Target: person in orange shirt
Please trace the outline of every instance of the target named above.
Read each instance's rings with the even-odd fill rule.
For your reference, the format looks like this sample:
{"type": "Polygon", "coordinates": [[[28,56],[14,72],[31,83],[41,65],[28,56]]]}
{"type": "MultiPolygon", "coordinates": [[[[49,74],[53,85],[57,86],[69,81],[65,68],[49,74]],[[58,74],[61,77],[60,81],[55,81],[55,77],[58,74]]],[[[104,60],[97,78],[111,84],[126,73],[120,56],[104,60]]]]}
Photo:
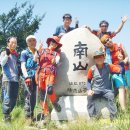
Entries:
{"type": "Polygon", "coordinates": [[[97,114],[95,108],[94,100],[97,98],[101,97],[107,99],[108,103],[108,108],[110,112],[110,119],[113,119],[117,111],[116,104],[115,106],[114,99],[114,93],[112,88],[112,84],[110,76],[110,73],[120,73],[121,70],[119,66],[111,64],[108,64],[104,63],[105,59],[105,53],[103,51],[99,50],[100,51],[96,51],[93,58],[94,58],[95,64],[95,65],[91,67],[88,71],[87,76],[88,81],[87,82],[87,96],[88,102],[87,107],[90,118],[93,117],[95,117],[97,114]]]}
{"type": "MultiPolygon", "coordinates": [[[[110,54],[112,63],[116,65],[120,65],[122,68],[122,62],[125,69],[126,70],[130,69],[129,68],[128,63],[128,59],[129,59],[127,54],[123,46],[122,45],[122,44],[113,43],[112,40],[109,35],[104,35],[101,39],[101,41],[105,47],[106,49],[110,49],[110,54]],[[121,61],[120,58],[120,57],[122,57],[121,61]]],[[[119,93],[119,100],[121,107],[122,110],[125,110],[126,108],[126,88],[125,90],[126,86],[125,79],[124,80],[123,73],[124,73],[122,70],[122,74],[119,75],[115,74],[113,75],[113,79],[114,85],[117,89],[118,87],[119,93]]]]}
{"type": "Polygon", "coordinates": [[[59,43],[59,38],[57,36],[53,36],[53,37],[47,39],[48,48],[45,49],[41,48],[38,53],[39,57],[39,67],[40,67],[36,75],[36,81],[38,85],[41,99],[41,104],[44,111],[43,112],[44,116],[47,116],[49,114],[48,105],[46,99],[46,95],[47,93],[53,105],[56,110],[56,111],[60,112],[61,111],[61,107],[58,103],[57,97],[54,91],[54,86],[56,74],[56,63],[57,65],[60,59],[60,53],[56,51],[59,50],[63,44],[59,43]]]}

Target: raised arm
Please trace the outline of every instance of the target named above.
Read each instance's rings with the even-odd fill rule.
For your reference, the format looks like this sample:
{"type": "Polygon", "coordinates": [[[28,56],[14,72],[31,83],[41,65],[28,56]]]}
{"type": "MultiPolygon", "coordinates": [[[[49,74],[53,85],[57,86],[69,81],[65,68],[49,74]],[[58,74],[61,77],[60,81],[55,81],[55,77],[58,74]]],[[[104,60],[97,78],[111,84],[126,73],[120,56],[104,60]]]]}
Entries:
{"type": "Polygon", "coordinates": [[[118,27],[114,32],[115,32],[115,34],[119,33],[123,27],[125,22],[128,20],[128,16],[123,16],[121,22],[118,27]]]}

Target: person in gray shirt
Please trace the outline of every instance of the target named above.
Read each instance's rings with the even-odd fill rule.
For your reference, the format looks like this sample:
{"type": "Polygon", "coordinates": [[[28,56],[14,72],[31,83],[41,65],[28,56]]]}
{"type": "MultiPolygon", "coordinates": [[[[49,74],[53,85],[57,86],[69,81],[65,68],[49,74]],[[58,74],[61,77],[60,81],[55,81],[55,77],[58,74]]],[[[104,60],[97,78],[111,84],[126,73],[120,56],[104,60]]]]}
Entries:
{"type": "Polygon", "coordinates": [[[2,69],[2,94],[3,108],[4,120],[5,122],[10,121],[11,121],[11,117],[10,114],[13,109],[15,106],[18,94],[18,90],[19,86],[18,81],[18,55],[15,49],[16,49],[17,45],[17,41],[16,37],[9,37],[7,40],[7,46],[5,51],[1,52],[0,58],[0,62],[2,69]]]}

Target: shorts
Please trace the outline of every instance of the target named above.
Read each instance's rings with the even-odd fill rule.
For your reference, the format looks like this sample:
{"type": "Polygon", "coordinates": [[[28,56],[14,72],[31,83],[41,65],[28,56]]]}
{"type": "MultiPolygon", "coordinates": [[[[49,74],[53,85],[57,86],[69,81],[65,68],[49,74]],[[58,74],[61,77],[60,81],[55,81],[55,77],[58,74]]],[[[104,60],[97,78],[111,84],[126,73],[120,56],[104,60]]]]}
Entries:
{"type": "Polygon", "coordinates": [[[118,88],[123,87],[121,86],[127,87],[126,78],[125,80],[125,75],[119,74],[113,74],[112,77],[114,87],[118,88]]]}
{"type": "Polygon", "coordinates": [[[125,73],[126,80],[127,84],[127,87],[130,88],[130,70],[126,70],[125,73]]]}

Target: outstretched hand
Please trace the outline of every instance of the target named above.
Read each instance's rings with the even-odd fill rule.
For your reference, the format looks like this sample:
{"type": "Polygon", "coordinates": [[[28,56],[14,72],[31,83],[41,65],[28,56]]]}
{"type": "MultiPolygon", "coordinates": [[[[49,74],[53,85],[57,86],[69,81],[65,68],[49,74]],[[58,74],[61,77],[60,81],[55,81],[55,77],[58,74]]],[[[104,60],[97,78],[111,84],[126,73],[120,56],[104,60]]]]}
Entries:
{"type": "Polygon", "coordinates": [[[43,41],[40,40],[39,43],[38,51],[43,48],[43,41]]]}
{"type": "Polygon", "coordinates": [[[122,22],[124,23],[130,18],[127,16],[123,16],[122,18],[122,22]]]}

